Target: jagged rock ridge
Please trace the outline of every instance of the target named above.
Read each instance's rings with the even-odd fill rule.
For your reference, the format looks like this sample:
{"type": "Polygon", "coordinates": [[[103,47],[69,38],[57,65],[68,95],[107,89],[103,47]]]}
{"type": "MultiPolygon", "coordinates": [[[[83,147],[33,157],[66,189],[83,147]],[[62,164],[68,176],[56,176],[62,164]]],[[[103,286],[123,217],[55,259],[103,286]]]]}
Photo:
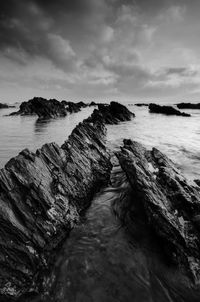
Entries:
{"type": "Polygon", "coordinates": [[[1,225],[0,234],[0,298],[14,300],[31,291],[35,291],[40,272],[48,266],[49,259],[54,255],[54,250],[67,235],[79,218],[81,212],[89,206],[91,199],[101,186],[109,180],[111,168],[110,156],[105,148],[105,139],[106,131],[104,123],[117,123],[122,120],[129,120],[135,115],[118,103],[112,103],[105,108],[101,106],[99,110],[95,109],[92,115],[77,126],[64,144],[60,148],[56,143],[46,144],[35,153],[25,150],[6,164],[5,168],[0,170],[0,221],[1,225]]]}
{"type": "Polygon", "coordinates": [[[147,223],[147,225],[151,228],[155,238],[159,241],[166,258],[172,263],[183,269],[194,282],[199,282],[200,278],[200,209],[200,189],[189,184],[185,178],[179,172],[171,160],[170,160],[158,150],[154,148],[150,151],[146,149],[139,143],[128,140],[124,140],[124,145],[121,150],[117,154],[121,167],[125,172],[132,189],[133,193],[132,205],[126,208],[126,213],[131,218],[133,223],[137,217],[131,216],[131,207],[139,207],[143,213],[143,218],[147,223]]]}
{"type": "Polygon", "coordinates": [[[60,148],[56,143],[46,144],[40,149],[35,154],[27,150],[23,150],[17,157],[10,160],[6,165],[4,169],[0,170],[0,220],[1,224],[0,237],[0,294],[2,298],[16,298],[29,291],[37,278],[37,273],[47,266],[49,256],[67,234],[79,217],[80,212],[88,206],[93,195],[99,188],[102,184],[108,180],[111,167],[110,159],[104,144],[105,134],[105,126],[98,122],[86,120],[75,128],[67,141],[60,148]]]}

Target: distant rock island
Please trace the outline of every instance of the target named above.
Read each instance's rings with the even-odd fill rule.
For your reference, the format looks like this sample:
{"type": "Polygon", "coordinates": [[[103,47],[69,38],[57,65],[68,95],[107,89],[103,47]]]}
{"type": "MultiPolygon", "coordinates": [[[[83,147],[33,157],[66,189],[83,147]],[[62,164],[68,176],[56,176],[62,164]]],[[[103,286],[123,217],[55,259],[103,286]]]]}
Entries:
{"type": "Polygon", "coordinates": [[[177,104],[176,104],[179,109],[200,109],[200,103],[195,104],[189,103],[179,103],[177,104]]]}
{"type": "Polygon", "coordinates": [[[0,109],[14,108],[16,107],[13,105],[6,104],[4,103],[0,103],[0,109]]]}
{"type": "Polygon", "coordinates": [[[133,105],[136,105],[134,106],[141,107],[148,107],[150,105],[146,103],[137,103],[133,105]]]}
{"type": "Polygon", "coordinates": [[[151,103],[149,106],[149,109],[150,113],[155,113],[169,115],[174,115],[179,116],[190,117],[191,115],[180,111],[176,109],[171,106],[163,106],[151,103]]]}
{"type": "Polygon", "coordinates": [[[64,100],[60,102],[58,100],[54,99],[50,99],[48,100],[44,98],[38,97],[34,97],[34,98],[26,102],[22,102],[20,106],[18,111],[16,112],[11,113],[10,116],[21,115],[21,116],[32,115],[36,115],[41,119],[46,119],[60,117],[64,117],[69,113],[75,113],[79,112],[82,108],[85,108],[89,106],[97,106],[98,104],[94,102],[87,104],[83,102],[74,103],[74,102],[64,100]]]}

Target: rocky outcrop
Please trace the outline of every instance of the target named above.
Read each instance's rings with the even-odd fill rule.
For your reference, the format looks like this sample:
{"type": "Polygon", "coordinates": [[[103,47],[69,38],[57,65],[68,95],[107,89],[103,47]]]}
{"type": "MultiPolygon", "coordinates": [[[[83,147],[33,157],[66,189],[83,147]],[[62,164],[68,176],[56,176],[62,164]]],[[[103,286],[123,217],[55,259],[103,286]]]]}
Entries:
{"type": "Polygon", "coordinates": [[[134,106],[141,107],[148,107],[150,105],[146,103],[137,103],[133,105],[136,105],[134,106]]]}
{"type": "Polygon", "coordinates": [[[14,108],[16,106],[9,105],[4,103],[0,103],[0,109],[14,108]]]}
{"type": "Polygon", "coordinates": [[[200,109],[200,103],[195,104],[189,103],[181,103],[177,104],[177,107],[180,109],[200,109]]]}
{"type": "Polygon", "coordinates": [[[34,154],[28,150],[24,150],[16,157],[10,160],[0,172],[0,289],[0,301],[14,301],[26,294],[37,291],[41,272],[46,269],[54,256],[59,245],[65,239],[69,232],[79,219],[81,213],[88,207],[93,196],[103,184],[109,181],[111,168],[110,156],[106,149],[105,142],[106,129],[104,123],[116,123],[122,120],[129,120],[134,115],[122,105],[116,103],[112,103],[105,108],[100,106],[99,111],[95,109],[92,115],[77,126],[64,144],[60,147],[55,143],[46,144],[34,154]]]}
{"type": "Polygon", "coordinates": [[[0,172],[0,287],[0,301],[14,300],[26,293],[36,291],[39,273],[48,266],[49,260],[54,256],[56,249],[79,218],[80,213],[89,206],[92,196],[109,178],[111,168],[110,157],[106,150],[105,143],[106,126],[91,118],[81,123],[75,128],[67,141],[60,147],[54,143],[46,144],[35,153],[25,149],[16,157],[10,160],[0,172]]]}
{"type": "Polygon", "coordinates": [[[100,104],[98,105],[98,109],[95,109],[93,114],[92,116],[95,120],[99,120],[101,123],[110,124],[117,124],[120,122],[126,121],[130,121],[134,116],[135,118],[135,114],[130,111],[123,105],[119,103],[115,102],[111,102],[110,105],[100,104]]]}
{"type": "Polygon", "coordinates": [[[55,99],[53,99],[47,100],[43,98],[38,97],[40,98],[35,97],[27,102],[23,102],[20,106],[19,111],[10,114],[11,116],[14,115],[36,115],[40,118],[46,118],[44,119],[59,117],[63,117],[67,115],[67,110],[66,110],[64,105],[55,99]]]}
{"type": "Polygon", "coordinates": [[[83,108],[87,107],[88,105],[83,102],[74,103],[69,101],[64,101],[64,100],[60,103],[62,103],[67,111],[67,112],[71,113],[75,113],[80,111],[83,108]]]}
{"type": "Polygon", "coordinates": [[[150,113],[156,113],[168,115],[173,115],[180,116],[189,117],[192,115],[182,112],[180,112],[180,111],[176,109],[171,106],[162,106],[155,104],[151,103],[149,106],[149,109],[150,113]]]}
{"type": "MultiPolygon", "coordinates": [[[[148,229],[152,232],[154,240],[158,242],[163,254],[170,264],[178,267],[183,271],[195,282],[199,282],[200,278],[200,188],[191,185],[181,174],[172,161],[158,150],[154,148],[150,151],[144,148],[141,144],[129,140],[125,140],[124,145],[117,154],[120,164],[126,175],[132,189],[132,199],[130,204],[125,206],[125,211],[131,221],[133,226],[139,215],[138,212],[142,213],[142,221],[145,221],[148,229]]],[[[142,234],[142,229],[139,233],[142,234]]]]}

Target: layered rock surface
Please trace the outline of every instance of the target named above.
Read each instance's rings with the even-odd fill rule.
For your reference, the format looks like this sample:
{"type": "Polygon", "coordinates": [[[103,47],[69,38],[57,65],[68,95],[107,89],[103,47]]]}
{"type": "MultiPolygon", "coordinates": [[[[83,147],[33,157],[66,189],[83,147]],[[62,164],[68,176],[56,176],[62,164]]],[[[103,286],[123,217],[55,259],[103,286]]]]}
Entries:
{"type": "MultiPolygon", "coordinates": [[[[128,217],[130,224],[134,225],[141,215],[143,223],[145,222],[148,228],[152,233],[152,239],[159,244],[165,259],[169,261],[170,265],[178,267],[186,273],[192,281],[198,283],[200,279],[200,189],[188,183],[188,182],[177,169],[171,160],[170,160],[158,150],[154,148],[150,151],[144,148],[141,144],[129,140],[125,140],[124,145],[117,154],[121,166],[124,171],[131,186],[133,196],[130,203],[123,208],[123,215],[128,217]]],[[[142,234],[142,228],[139,233],[142,234]]]]}
{"type": "Polygon", "coordinates": [[[88,207],[93,196],[103,184],[109,180],[111,168],[110,156],[105,147],[105,139],[106,131],[104,123],[115,123],[131,119],[134,115],[125,107],[117,103],[112,103],[104,108],[104,104],[99,106],[99,110],[95,109],[92,115],[77,126],[64,144],[60,148],[56,143],[46,144],[34,154],[28,150],[24,150],[16,157],[10,160],[0,172],[0,296],[1,300],[15,300],[27,293],[36,291],[41,271],[47,268],[50,261],[59,245],[79,219],[80,213],[88,207]]]}
{"type": "Polygon", "coordinates": [[[168,115],[174,115],[179,116],[190,117],[190,114],[184,113],[185,112],[180,112],[180,111],[176,109],[171,106],[162,106],[155,104],[153,104],[153,103],[149,105],[149,111],[152,113],[158,113],[168,115]]]}
{"type": "Polygon", "coordinates": [[[45,145],[34,154],[28,150],[24,150],[16,157],[12,159],[6,164],[5,168],[0,170],[0,288],[0,300],[12,299],[14,300],[23,294],[35,290],[35,282],[37,283],[38,273],[47,267],[50,256],[54,255],[54,250],[62,240],[66,237],[70,230],[77,221],[81,212],[88,206],[93,195],[100,187],[104,183],[108,181],[111,168],[110,157],[106,150],[104,142],[106,132],[104,126],[94,119],[89,119],[81,123],[75,128],[67,141],[60,147],[54,143],[45,145]]]}

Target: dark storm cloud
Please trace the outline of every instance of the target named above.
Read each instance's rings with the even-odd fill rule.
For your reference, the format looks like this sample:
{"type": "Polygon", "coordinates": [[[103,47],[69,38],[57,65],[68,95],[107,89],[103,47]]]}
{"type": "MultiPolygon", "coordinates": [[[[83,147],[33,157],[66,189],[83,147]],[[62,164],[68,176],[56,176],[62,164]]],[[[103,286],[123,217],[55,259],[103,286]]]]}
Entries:
{"type": "Polygon", "coordinates": [[[64,89],[68,88],[75,91],[91,91],[98,94],[114,93],[116,95],[126,92],[130,95],[141,91],[158,90],[163,91],[163,84],[167,87],[181,86],[185,80],[194,79],[197,86],[199,74],[197,63],[200,50],[200,43],[195,38],[200,30],[198,14],[200,3],[196,0],[189,1],[185,0],[0,0],[0,48],[1,78],[5,78],[10,85],[9,80],[17,86],[24,85],[24,81],[35,87],[39,83],[48,89],[64,89]]]}

